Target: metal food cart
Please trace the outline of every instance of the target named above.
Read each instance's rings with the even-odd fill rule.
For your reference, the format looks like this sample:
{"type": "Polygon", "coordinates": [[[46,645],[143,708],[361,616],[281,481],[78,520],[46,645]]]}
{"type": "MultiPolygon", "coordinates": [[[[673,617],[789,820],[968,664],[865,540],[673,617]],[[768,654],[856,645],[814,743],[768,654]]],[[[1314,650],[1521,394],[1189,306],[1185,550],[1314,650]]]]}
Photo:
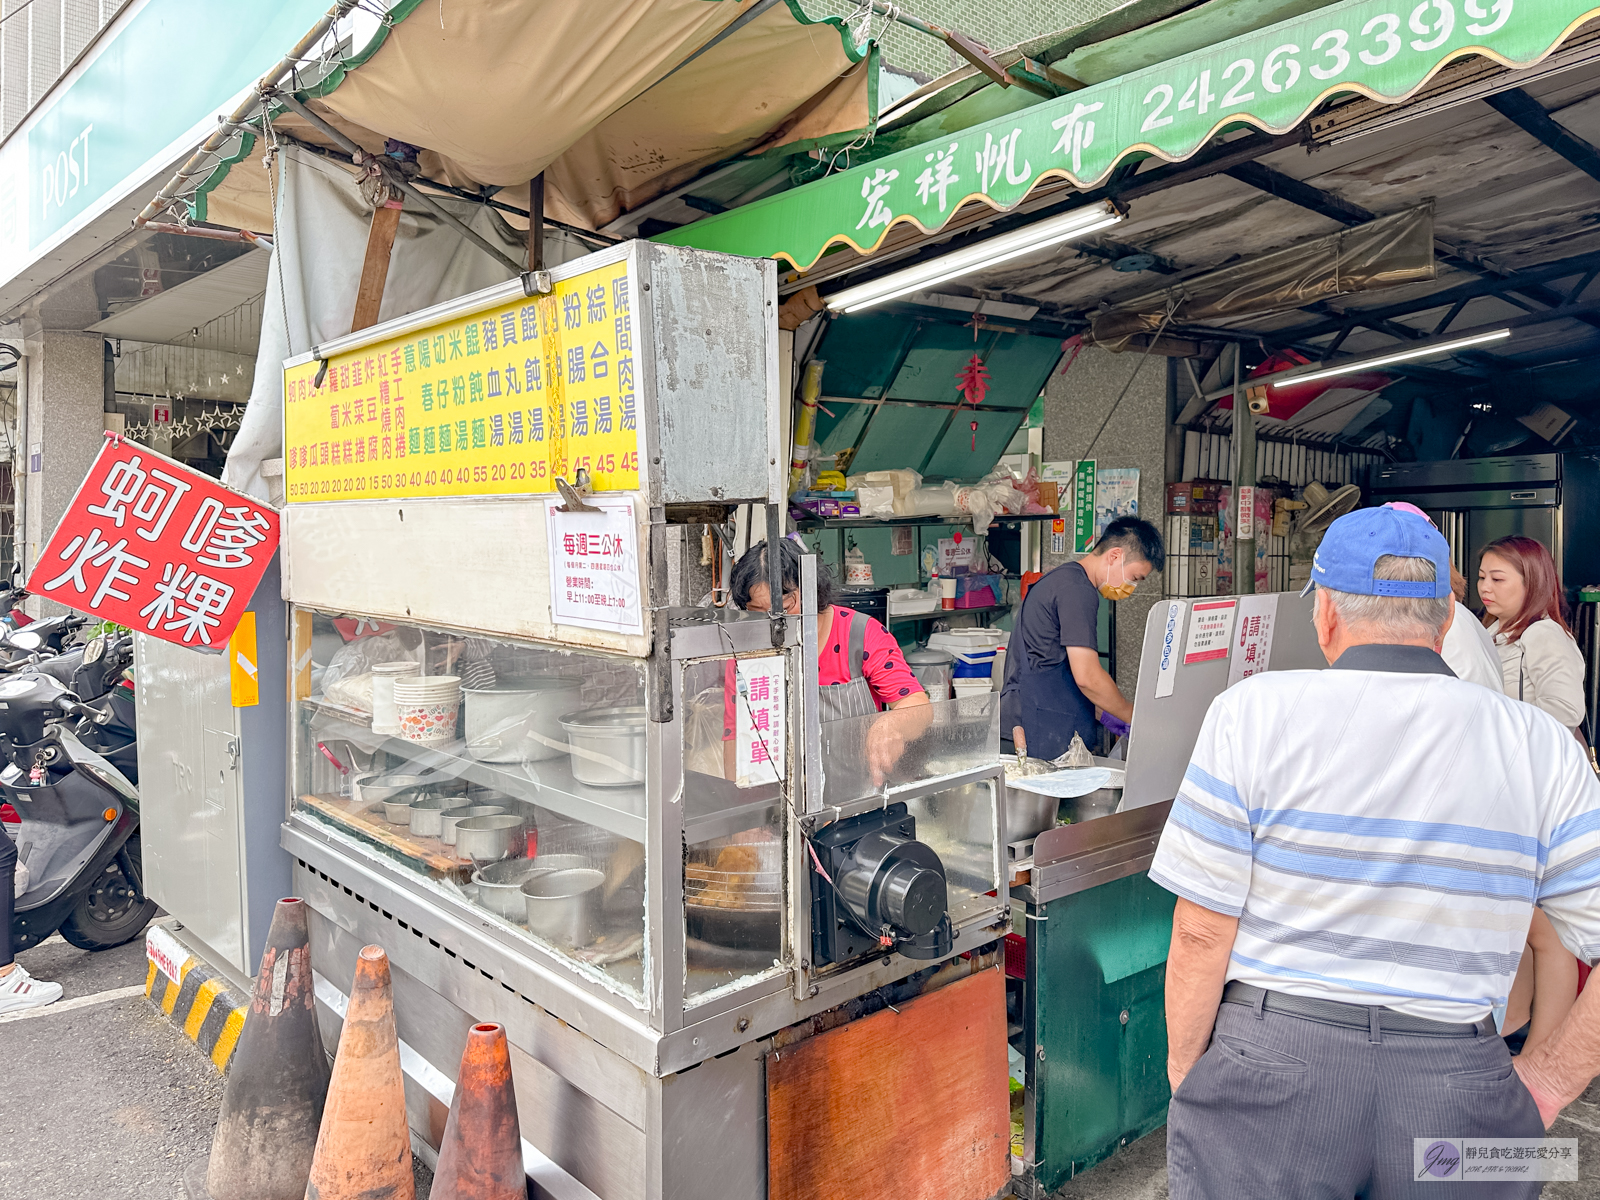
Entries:
{"type": "Polygon", "coordinates": [[[868,747],[900,713],[819,724],[814,591],[798,618],[692,608],[665,566],[668,529],[737,502],[767,505],[769,537],[778,535],[785,485],[773,262],[633,242],[320,346],[285,364],[284,591],[290,605],[292,799],[282,830],[297,892],[310,903],[319,1004],[331,1046],[361,944],[381,943],[391,959],[411,1127],[423,1154],[443,1131],[449,1082],[473,1021],[502,1021],[509,1034],[529,1175],[550,1196],[637,1197],[768,1195],[765,1061],[780,1030],[950,961],[977,970],[1007,921],[996,719],[988,699],[941,703],[898,732],[906,749],[879,779],[866,767],[868,747]]]}

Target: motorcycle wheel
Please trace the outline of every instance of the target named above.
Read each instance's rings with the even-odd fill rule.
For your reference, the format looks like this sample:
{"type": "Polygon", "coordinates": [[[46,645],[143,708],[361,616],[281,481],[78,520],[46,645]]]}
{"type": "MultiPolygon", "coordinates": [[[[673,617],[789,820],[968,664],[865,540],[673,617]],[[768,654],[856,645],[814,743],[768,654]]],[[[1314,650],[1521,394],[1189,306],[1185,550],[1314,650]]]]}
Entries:
{"type": "MultiPolygon", "coordinates": [[[[112,948],[130,941],[140,933],[157,912],[159,906],[147,897],[141,904],[131,881],[127,879],[119,860],[113,859],[93,887],[81,896],[73,910],[60,927],[59,932],[68,943],[78,948],[92,951],[112,948]]],[[[139,841],[136,834],[127,845],[127,856],[137,872],[141,864],[139,841]]]]}

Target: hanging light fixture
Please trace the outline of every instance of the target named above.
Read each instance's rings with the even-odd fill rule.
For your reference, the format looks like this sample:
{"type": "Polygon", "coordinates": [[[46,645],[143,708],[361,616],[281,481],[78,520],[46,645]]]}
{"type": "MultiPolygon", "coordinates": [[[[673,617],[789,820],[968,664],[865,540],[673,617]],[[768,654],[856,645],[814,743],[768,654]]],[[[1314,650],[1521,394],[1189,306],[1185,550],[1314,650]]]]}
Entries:
{"type": "Polygon", "coordinates": [[[1108,201],[1064,213],[982,241],[891,274],[836,292],[825,299],[826,306],[833,311],[850,314],[919,290],[929,288],[967,274],[991,268],[1017,257],[1104,229],[1123,220],[1123,214],[1108,201]]]}
{"type": "Polygon", "coordinates": [[[1509,327],[1483,333],[1364,357],[1357,357],[1328,366],[1315,368],[1305,373],[1293,371],[1271,378],[1268,382],[1274,387],[1285,388],[1311,382],[1379,368],[1384,366],[1452,352],[1509,338],[1512,332],[1509,327]]]}

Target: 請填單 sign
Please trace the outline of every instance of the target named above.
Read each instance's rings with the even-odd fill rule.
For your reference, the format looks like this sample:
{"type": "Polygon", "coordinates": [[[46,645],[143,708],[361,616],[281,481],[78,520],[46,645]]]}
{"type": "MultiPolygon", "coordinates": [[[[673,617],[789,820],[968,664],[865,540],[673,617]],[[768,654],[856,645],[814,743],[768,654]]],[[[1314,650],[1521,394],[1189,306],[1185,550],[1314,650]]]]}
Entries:
{"type": "Polygon", "coordinates": [[[181,464],[132,443],[109,437],[34,567],[26,585],[29,592],[143,633],[201,651],[222,652],[243,616],[278,545],[278,514],[271,508],[181,464]]]}
{"type": "Polygon", "coordinates": [[[556,282],[551,293],[511,302],[330,357],[320,386],[316,359],[284,370],[286,495],[289,503],[336,500],[552,493],[557,476],[572,480],[585,468],[598,491],[633,490],[639,486],[639,443],[635,351],[638,342],[628,258],[556,282]]]}

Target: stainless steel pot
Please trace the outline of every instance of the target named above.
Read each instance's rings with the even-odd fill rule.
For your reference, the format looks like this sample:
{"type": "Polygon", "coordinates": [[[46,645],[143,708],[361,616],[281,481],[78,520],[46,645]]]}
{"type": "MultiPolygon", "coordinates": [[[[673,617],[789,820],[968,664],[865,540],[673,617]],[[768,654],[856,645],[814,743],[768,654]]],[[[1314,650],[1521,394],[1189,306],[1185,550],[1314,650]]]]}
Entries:
{"type": "Polygon", "coordinates": [[[422,837],[439,837],[441,833],[441,819],[443,811],[451,804],[450,800],[444,797],[430,795],[418,798],[410,806],[409,822],[410,832],[414,835],[422,837]]]}
{"type": "Polygon", "coordinates": [[[1055,825],[1061,801],[1057,798],[1007,785],[1004,790],[1005,800],[1005,837],[1009,843],[1035,837],[1055,825]]]}
{"type": "Polygon", "coordinates": [[[455,825],[457,855],[481,863],[523,857],[527,848],[522,818],[514,815],[502,814],[459,819],[455,825]]]}
{"type": "Polygon", "coordinates": [[[1107,787],[1089,793],[1083,796],[1064,799],[1061,805],[1061,815],[1076,823],[1116,813],[1122,799],[1123,789],[1119,787],[1107,787]]]}
{"type": "Polygon", "coordinates": [[[468,804],[446,809],[441,813],[441,827],[439,835],[442,842],[447,845],[456,845],[456,824],[461,820],[476,817],[502,815],[507,811],[503,806],[496,804],[468,804]]]}
{"type": "Polygon", "coordinates": [[[492,687],[464,689],[466,744],[468,754],[481,761],[500,763],[544,760],[558,757],[567,751],[567,737],[560,724],[563,715],[571,712],[580,703],[581,681],[553,675],[509,679],[492,687]]]}
{"type": "Polygon", "coordinates": [[[386,802],[398,798],[401,793],[427,784],[431,777],[414,774],[377,774],[363,776],[353,781],[353,791],[357,800],[365,803],[386,802]]]}
{"type": "Polygon", "coordinates": [[[474,871],[472,881],[477,887],[477,902],[484,907],[520,923],[524,919],[526,908],[521,887],[526,880],[541,870],[535,860],[509,859],[488,864],[474,871]]]}
{"type": "Polygon", "coordinates": [[[577,781],[590,786],[609,787],[641,785],[645,780],[646,737],[645,708],[641,706],[622,706],[575,713],[560,719],[571,749],[572,773],[577,781]]]}
{"type": "Polygon", "coordinates": [[[391,824],[409,826],[411,817],[411,805],[414,797],[408,789],[399,794],[399,799],[384,800],[382,804],[386,820],[391,824]]]}
{"type": "Polygon", "coordinates": [[[522,884],[528,926],[531,931],[558,944],[576,947],[591,944],[601,931],[603,898],[601,888],[606,874],[590,867],[537,873],[522,884]]]}

